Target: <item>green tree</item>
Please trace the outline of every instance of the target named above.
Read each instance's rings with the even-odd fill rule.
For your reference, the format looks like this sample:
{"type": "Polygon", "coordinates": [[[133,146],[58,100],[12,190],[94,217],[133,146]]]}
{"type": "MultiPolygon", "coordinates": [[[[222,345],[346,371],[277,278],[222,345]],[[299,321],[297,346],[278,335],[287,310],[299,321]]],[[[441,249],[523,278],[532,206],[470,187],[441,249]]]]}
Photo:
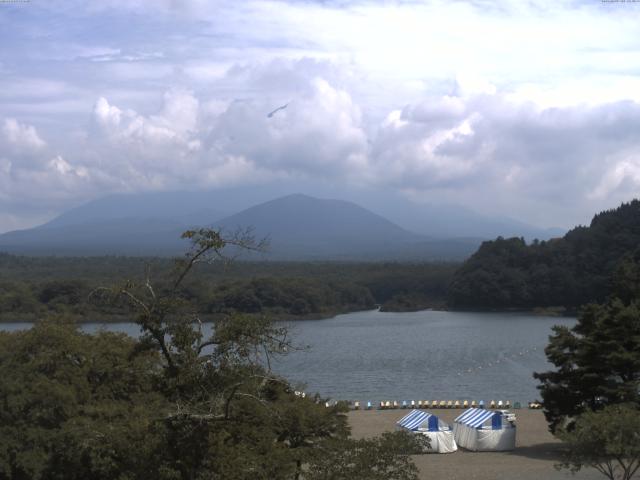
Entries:
{"type": "Polygon", "coordinates": [[[568,450],[567,457],[560,467],[569,469],[574,473],[585,467],[591,467],[596,469],[611,480],[630,480],[640,467],[640,412],[636,405],[613,405],[596,412],[587,411],[578,417],[572,429],[560,429],[557,434],[566,444],[568,450]]]}
{"type": "Polygon", "coordinates": [[[0,333],[0,468],[0,479],[87,479],[142,478],[155,471],[150,459],[162,440],[150,427],[167,405],[165,398],[155,390],[153,372],[158,368],[160,359],[156,352],[136,353],[136,342],[123,334],[100,332],[94,335],[83,334],[71,323],[58,319],[38,323],[30,330],[0,333]]]}
{"type": "Polygon", "coordinates": [[[197,305],[190,301],[192,289],[184,282],[199,262],[227,261],[227,249],[261,249],[262,245],[244,232],[228,238],[213,230],[203,229],[185,232],[183,236],[191,241],[192,249],[177,262],[168,279],[155,284],[150,275],[138,282],[129,281],[112,288],[99,288],[92,297],[107,302],[124,300],[141,329],[140,339],[104,332],[94,335],[80,333],[70,321],[44,322],[25,332],[0,333],[0,480],[44,479],[201,480],[287,479],[310,478],[327,456],[334,459],[332,478],[382,478],[415,479],[415,467],[409,460],[406,442],[387,449],[388,440],[350,441],[344,404],[326,408],[323,398],[297,396],[288,383],[271,372],[271,358],[295,348],[286,331],[260,315],[220,315],[211,329],[202,324],[197,305]],[[347,445],[348,456],[341,450],[347,445]]]}
{"type": "Polygon", "coordinates": [[[349,432],[343,405],[326,408],[321,398],[303,398],[295,395],[288,383],[271,372],[270,366],[271,358],[295,348],[284,328],[275,326],[263,316],[223,315],[217,319],[211,335],[206,337],[197,312],[190,303],[183,300],[182,286],[189,273],[199,262],[226,261],[225,249],[260,249],[264,246],[245,233],[227,239],[211,229],[184,232],[183,237],[192,240],[192,249],[176,265],[168,288],[158,293],[149,279],[142,284],[127,283],[111,292],[130,301],[143,332],[141,344],[154,351],[159,351],[163,360],[162,391],[170,406],[162,426],[166,440],[161,469],[165,478],[193,479],[300,478],[317,451],[329,449],[337,441],[346,440],[349,432]]]}
{"type": "Polygon", "coordinates": [[[627,293],[637,291],[638,285],[633,283],[640,277],[628,273],[637,271],[638,265],[636,257],[627,257],[619,271],[625,273],[624,277],[617,276],[613,281],[623,299],[614,296],[602,304],[591,304],[583,308],[575,327],[556,326],[545,351],[550,362],[556,366],[556,370],[533,374],[542,384],[538,387],[542,395],[545,415],[553,432],[566,425],[570,428],[576,417],[587,410],[598,410],[607,405],[623,403],[640,404],[640,298],[627,293]]]}
{"type": "Polygon", "coordinates": [[[500,309],[563,306],[573,311],[590,302],[603,302],[613,292],[609,279],[624,256],[634,252],[640,243],[640,200],[634,200],[615,209],[596,214],[588,227],[578,226],[567,233],[564,237],[527,245],[522,238],[505,239],[499,236],[495,241],[486,242],[456,271],[448,292],[448,303],[450,307],[467,309],[480,308],[500,309]]]}
{"type": "Polygon", "coordinates": [[[317,454],[310,464],[305,479],[310,480],[413,480],[417,478],[417,469],[410,459],[410,454],[421,452],[426,438],[405,432],[387,432],[376,438],[355,440],[351,439],[345,439],[335,440],[317,454]]]}

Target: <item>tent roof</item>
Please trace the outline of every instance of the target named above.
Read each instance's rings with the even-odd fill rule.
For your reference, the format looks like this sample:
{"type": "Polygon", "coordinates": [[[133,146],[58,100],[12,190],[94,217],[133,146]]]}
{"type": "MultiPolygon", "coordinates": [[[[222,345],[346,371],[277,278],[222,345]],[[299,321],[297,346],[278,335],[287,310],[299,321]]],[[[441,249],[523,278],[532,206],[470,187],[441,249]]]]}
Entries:
{"type": "Polygon", "coordinates": [[[400,426],[412,430],[417,428],[431,417],[434,416],[428,412],[417,410],[413,410],[396,423],[400,426]]]}
{"type": "Polygon", "coordinates": [[[501,413],[499,412],[489,410],[472,408],[464,412],[453,421],[473,428],[477,428],[483,425],[485,421],[486,421],[496,415],[501,415],[501,413]]]}

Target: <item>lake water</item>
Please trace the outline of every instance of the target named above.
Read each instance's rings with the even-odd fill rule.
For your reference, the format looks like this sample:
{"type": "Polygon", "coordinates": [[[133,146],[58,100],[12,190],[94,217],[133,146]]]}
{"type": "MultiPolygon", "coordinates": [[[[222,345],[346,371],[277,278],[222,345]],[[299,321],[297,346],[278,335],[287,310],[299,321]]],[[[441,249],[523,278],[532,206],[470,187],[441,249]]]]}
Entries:
{"type": "MultiPolygon", "coordinates": [[[[306,382],[305,390],[331,398],[378,402],[382,400],[453,400],[457,399],[531,401],[539,397],[532,372],[550,369],[543,352],[554,324],[574,325],[574,319],[521,314],[423,311],[407,313],[394,313],[368,311],[341,315],[328,319],[286,323],[299,346],[310,346],[304,351],[295,351],[273,363],[272,368],[295,384],[306,382]]],[[[103,328],[139,335],[139,328],[136,324],[123,323],[106,325],[86,324],[83,329],[90,332],[103,328]]],[[[26,324],[0,324],[1,329],[9,330],[25,328],[26,324]]]]}

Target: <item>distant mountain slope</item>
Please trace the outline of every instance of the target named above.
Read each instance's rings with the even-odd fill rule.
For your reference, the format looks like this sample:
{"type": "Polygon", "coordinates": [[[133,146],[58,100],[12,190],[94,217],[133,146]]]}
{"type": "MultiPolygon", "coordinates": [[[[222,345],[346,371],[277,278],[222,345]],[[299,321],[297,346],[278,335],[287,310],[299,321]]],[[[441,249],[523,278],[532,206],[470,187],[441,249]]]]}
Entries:
{"type": "Polygon", "coordinates": [[[48,222],[35,228],[10,232],[0,235],[0,251],[22,254],[47,255],[173,255],[184,250],[186,243],[179,238],[182,231],[195,226],[210,225],[226,215],[219,210],[208,206],[206,197],[199,193],[164,193],[117,195],[102,198],[70,210],[48,222]]]}
{"type": "Polygon", "coordinates": [[[339,200],[321,199],[299,194],[294,194],[257,205],[217,222],[214,226],[230,231],[252,225],[256,237],[268,237],[270,241],[269,253],[262,258],[285,260],[445,260],[466,258],[480,243],[481,239],[438,240],[405,230],[385,218],[351,202],[339,200]]]}
{"type": "Polygon", "coordinates": [[[306,195],[294,194],[257,205],[217,222],[215,226],[230,230],[249,226],[253,227],[257,236],[268,236],[271,241],[271,250],[275,256],[289,256],[296,257],[304,253],[311,256],[323,257],[327,255],[348,256],[359,253],[396,249],[425,240],[425,237],[406,231],[384,218],[350,202],[335,200],[317,199],[306,195]]]}
{"type": "Polygon", "coordinates": [[[129,194],[113,195],[101,198],[69,210],[41,226],[40,228],[48,228],[104,222],[118,221],[130,219],[136,219],[151,220],[155,222],[162,221],[175,224],[186,225],[209,224],[220,219],[232,212],[224,207],[220,207],[218,202],[214,201],[206,193],[198,192],[164,192],[160,193],[129,194]]]}
{"type": "Polygon", "coordinates": [[[504,217],[490,217],[459,206],[449,205],[419,205],[413,204],[403,208],[399,208],[394,216],[389,216],[400,225],[419,233],[427,234],[445,238],[460,237],[495,238],[499,236],[508,237],[523,237],[529,241],[534,239],[545,240],[566,234],[566,229],[554,228],[540,228],[512,218],[504,217]]]}
{"type": "MultiPolygon", "coordinates": [[[[164,209],[154,210],[149,202],[130,206],[121,199],[112,199],[76,209],[40,227],[0,235],[0,249],[11,253],[73,255],[115,254],[122,255],[174,255],[182,252],[187,244],[179,238],[181,231],[195,225],[212,225],[230,232],[240,228],[252,227],[257,237],[269,237],[271,241],[269,252],[264,255],[249,255],[244,258],[290,260],[446,260],[466,258],[481,243],[479,238],[467,238],[450,240],[434,239],[405,230],[385,218],[351,202],[319,199],[298,193],[259,204],[217,221],[209,210],[180,216],[176,207],[158,201],[164,209]],[[137,217],[123,218],[113,217],[114,209],[121,214],[156,215],[160,218],[137,217]]],[[[206,207],[201,200],[199,206],[206,207]]]]}
{"type": "Polygon", "coordinates": [[[284,184],[232,186],[206,191],[147,192],[143,193],[110,195],[69,210],[45,225],[50,226],[73,225],[125,218],[162,219],[180,223],[202,224],[202,218],[208,223],[275,198],[302,191],[318,198],[338,198],[352,202],[378,214],[406,230],[434,238],[445,239],[459,237],[488,239],[498,237],[522,236],[529,240],[536,238],[543,240],[563,235],[567,230],[539,228],[511,218],[482,215],[462,206],[443,204],[417,203],[391,191],[382,191],[371,189],[317,188],[312,185],[284,184]],[[193,216],[193,222],[184,220],[187,215],[193,216]]]}
{"type": "Polygon", "coordinates": [[[179,238],[180,233],[188,227],[177,222],[153,219],[126,218],[59,226],[47,225],[27,230],[9,232],[0,236],[0,251],[11,253],[34,255],[62,255],[69,256],[82,255],[122,255],[139,256],[172,255],[185,248],[186,243],[179,238]]]}
{"type": "Polygon", "coordinates": [[[611,277],[625,255],[634,254],[640,246],[640,201],[634,200],[613,210],[605,211],[595,215],[589,227],[579,226],[570,231],[563,238],[528,245],[519,238],[501,239],[483,243],[478,251],[470,257],[456,273],[449,292],[449,305],[455,308],[527,308],[553,306],[564,306],[572,309],[592,301],[601,302],[610,290],[611,277]]]}

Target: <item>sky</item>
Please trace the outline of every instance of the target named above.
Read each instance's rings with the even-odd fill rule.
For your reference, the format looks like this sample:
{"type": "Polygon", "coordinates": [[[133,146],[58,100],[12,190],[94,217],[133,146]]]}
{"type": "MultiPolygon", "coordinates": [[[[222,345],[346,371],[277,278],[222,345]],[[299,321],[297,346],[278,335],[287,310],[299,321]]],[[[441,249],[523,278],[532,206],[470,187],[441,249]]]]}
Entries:
{"type": "Polygon", "coordinates": [[[541,227],[568,227],[589,221],[594,213],[640,196],[640,3],[593,0],[424,1],[212,1],[196,0],[0,1],[0,232],[37,225],[78,204],[113,193],[214,189],[236,185],[311,184],[338,192],[394,192],[417,203],[461,205],[487,215],[509,216],[541,227]]]}

